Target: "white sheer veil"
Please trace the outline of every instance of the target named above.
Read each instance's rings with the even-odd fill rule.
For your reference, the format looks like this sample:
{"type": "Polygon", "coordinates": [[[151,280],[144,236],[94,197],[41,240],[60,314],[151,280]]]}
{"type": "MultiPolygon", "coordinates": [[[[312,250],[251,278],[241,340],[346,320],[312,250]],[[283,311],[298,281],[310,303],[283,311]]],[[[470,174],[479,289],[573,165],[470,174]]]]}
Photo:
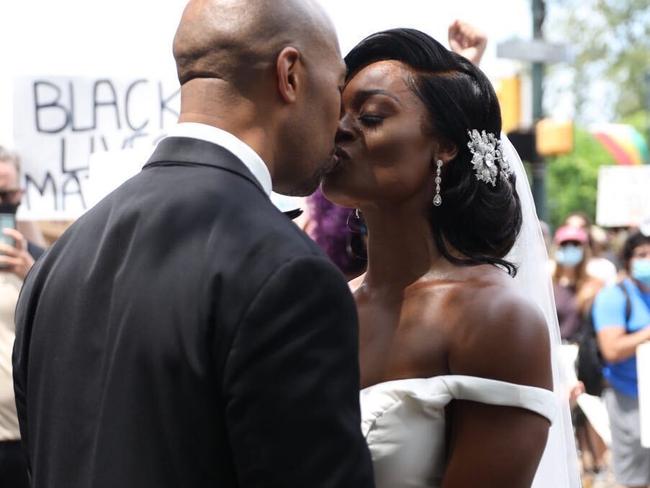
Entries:
{"type": "Polygon", "coordinates": [[[577,454],[569,407],[569,386],[563,372],[560,348],[561,342],[551,277],[548,265],[548,257],[546,247],[524,165],[511,142],[503,133],[501,137],[504,157],[510,164],[516,176],[516,190],[521,201],[523,220],[521,232],[513,248],[506,259],[520,266],[515,280],[517,288],[538,305],[544,314],[549,331],[552,359],[553,381],[558,407],[556,417],[551,427],[546,447],[532,486],[534,488],[581,488],[579,474],[577,454]]]}

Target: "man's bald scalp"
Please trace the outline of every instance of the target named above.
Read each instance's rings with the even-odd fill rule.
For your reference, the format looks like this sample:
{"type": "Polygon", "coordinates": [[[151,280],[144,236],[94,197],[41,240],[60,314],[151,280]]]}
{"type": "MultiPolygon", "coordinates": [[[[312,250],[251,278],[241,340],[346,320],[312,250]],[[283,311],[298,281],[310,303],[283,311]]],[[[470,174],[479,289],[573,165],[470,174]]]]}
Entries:
{"type": "Polygon", "coordinates": [[[320,5],[315,0],[190,0],[184,12],[174,40],[173,48],[179,80],[183,84],[195,78],[218,78],[237,86],[245,85],[257,79],[275,60],[280,51],[289,45],[301,51],[332,45],[335,41],[334,27],[320,5]]]}

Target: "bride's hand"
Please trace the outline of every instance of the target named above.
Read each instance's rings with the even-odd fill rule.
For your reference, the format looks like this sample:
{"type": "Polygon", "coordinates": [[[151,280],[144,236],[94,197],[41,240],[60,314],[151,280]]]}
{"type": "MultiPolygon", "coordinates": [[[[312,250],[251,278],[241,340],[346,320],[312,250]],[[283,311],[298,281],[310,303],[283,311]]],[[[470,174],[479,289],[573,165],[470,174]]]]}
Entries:
{"type": "Polygon", "coordinates": [[[460,20],[456,20],[450,26],[448,31],[449,43],[451,50],[461,55],[469,60],[478,67],[486,48],[487,42],[487,35],[474,26],[460,20]]]}

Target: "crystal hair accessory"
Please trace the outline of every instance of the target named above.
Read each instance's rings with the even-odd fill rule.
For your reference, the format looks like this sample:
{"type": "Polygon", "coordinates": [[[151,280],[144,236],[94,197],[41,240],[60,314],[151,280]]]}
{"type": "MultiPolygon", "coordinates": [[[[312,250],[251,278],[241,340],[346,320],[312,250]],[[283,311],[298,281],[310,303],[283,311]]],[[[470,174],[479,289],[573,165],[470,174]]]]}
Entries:
{"type": "Polygon", "coordinates": [[[475,170],[476,178],[481,181],[496,186],[497,177],[500,176],[505,180],[513,171],[508,162],[503,156],[501,140],[496,138],[494,134],[488,133],[484,130],[481,132],[475,129],[468,132],[470,140],[467,145],[473,156],[471,162],[475,170]]]}

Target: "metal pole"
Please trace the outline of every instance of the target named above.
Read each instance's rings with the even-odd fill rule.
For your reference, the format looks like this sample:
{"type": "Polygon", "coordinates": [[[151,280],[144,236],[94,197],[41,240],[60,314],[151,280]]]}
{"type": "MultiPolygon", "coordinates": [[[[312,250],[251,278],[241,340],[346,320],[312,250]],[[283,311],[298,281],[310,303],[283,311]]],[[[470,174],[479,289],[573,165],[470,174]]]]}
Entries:
{"type": "MultiPolygon", "coordinates": [[[[546,190],[545,186],[546,168],[543,158],[539,157],[537,161],[532,161],[532,191],[537,210],[538,216],[541,220],[547,220],[546,190]]],[[[536,124],[539,120],[543,118],[543,93],[544,63],[537,62],[532,64],[533,114],[533,123],[536,124]]],[[[543,39],[543,34],[542,29],[545,17],[545,0],[532,0],[533,28],[533,35],[534,39],[543,39]]]]}
{"type": "MultiPolygon", "coordinates": [[[[646,128],[647,136],[646,143],[650,148],[650,71],[646,71],[644,76],[645,86],[645,94],[646,116],[646,128]]],[[[650,163],[650,159],[643,162],[650,163]]]]}

